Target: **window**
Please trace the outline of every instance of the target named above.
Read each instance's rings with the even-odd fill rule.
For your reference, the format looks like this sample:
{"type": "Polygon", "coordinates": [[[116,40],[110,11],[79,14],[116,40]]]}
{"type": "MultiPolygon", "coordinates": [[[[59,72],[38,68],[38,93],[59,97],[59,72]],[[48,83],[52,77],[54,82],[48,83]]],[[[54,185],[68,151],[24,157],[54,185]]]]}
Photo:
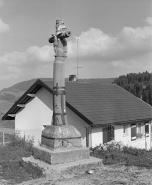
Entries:
{"type": "Polygon", "coordinates": [[[136,140],[136,124],[131,124],[131,141],[136,140]]]}
{"type": "Polygon", "coordinates": [[[149,136],[149,124],[147,122],[145,125],[145,132],[146,136],[149,136]]]}
{"type": "Polygon", "coordinates": [[[138,127],[136,128],[138,128],[137,132],[138,134],[142,134],[142,123],[138,123],[138,127]]]}
{"type": "Polygon", "coordinates": [[[143,123],[139,122],[141,123],[131,124],[131,140],[134,140],[139,139],[146,135],[147,138],[149,135],[149,123],[143,123]]]}
{"type": "Polygon", "coordinates": [[[108,127],[103,128],[103,143],[110,142],[108,141],[114,140],[114,127],[111,125],[106,126],[108,127]]]}
{"type": "Polygon", "coordinates": [[[137,139],[142,138],[144,134],[143,129],[143,123],[142,124],[141,122],[136,124],[137,126],[137,130],[136,137],[137,139]]]}
{"type": "Polygon", "coordinates": [[[128,125],[123,125],[123,134],[126,135],[128,134],[128,125]]]}

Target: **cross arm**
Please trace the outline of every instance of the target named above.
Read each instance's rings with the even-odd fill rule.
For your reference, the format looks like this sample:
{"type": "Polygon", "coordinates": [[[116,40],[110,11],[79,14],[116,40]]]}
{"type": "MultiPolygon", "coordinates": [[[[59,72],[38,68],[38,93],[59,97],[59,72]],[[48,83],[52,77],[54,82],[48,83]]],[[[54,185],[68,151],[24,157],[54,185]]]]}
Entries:
{"type": "MultiPolygon", "coordinates": [[[[67,38],[71,36],[71,31],[66,31],[63,33],[61,33],[57,35],[57,38],[62,39],[60,40],[67,38]]],[[[49,40],[50,43],[54,43],[55,39],[55,35],[52,35],[52,36],[49,40]]]]}

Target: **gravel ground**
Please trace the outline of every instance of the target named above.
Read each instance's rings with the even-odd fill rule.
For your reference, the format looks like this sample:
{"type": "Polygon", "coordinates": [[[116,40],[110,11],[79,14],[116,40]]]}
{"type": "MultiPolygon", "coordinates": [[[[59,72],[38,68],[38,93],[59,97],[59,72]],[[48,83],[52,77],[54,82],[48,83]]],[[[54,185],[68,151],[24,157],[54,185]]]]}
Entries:
{"type": "MultiPolygon", "coordinates": [[[[41,178],[30,181],[29,181],[18,184],[19,185],[152,185],[152,170],[150,170],[143,168],[132,167],[128,167],[121,165],[113,165],[109,166],[104,166],[93,169],[93,174],[89,174],[86,172],[82,171],[77,172],[73,174],[61,174],[60,176],[56,174],[54,174],[50,181],[50,179],[41,178]]],[[[2,180],[0,180],[0,185],[15,184],[12,182],[2,180]]]]}

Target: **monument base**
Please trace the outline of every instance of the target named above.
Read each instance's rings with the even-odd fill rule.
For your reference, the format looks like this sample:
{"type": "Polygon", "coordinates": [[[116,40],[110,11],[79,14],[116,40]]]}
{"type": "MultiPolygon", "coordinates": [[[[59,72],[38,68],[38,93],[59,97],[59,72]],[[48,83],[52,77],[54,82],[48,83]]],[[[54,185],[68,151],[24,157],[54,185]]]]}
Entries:
{"type": "Polygon", "coordinates": [[[83,172],[87,171],[91,169],[94,169],[98,167],[102,167],[103,166],[102,159],[94,158],[96,157],[91,157],[88,159],[84,159],[78,160],[74,162],[67,163],[54,165],[51,165],[39,160],[40,159],[36,159],[31,156],[32,157],[24,158],[23,159],[23,165],[25,169],[29,169],[29,167],[34,166],[35,166],[42,170],[43,172],[44,177],[45,177],[48,179],[57,179],[59,178],[61,174],[68,174],[68,176],[71,174],[84,171],[83,172]]]}
{"type": "Polygon", "coordinates": [[[34,158],[38,159],[47,163],[52,164],[50,165],[60,164],[72,162],[83,159],[89,159],[90,155],[89,150],[89,148],[82,147],[76,148],[78,147],[67,148],[49,149],[45,147],[41,146],[35,146],[33,150],[33,154],[34,158]]]}
{"type": "Polygon", "coordinates": [[[41,143],[42,145],[53,149],[60,148],[78,147],[81,147],[81,134],[74,126],[70,125],[63,125],[59,126],[49,125],[50,126],[46,126],[46,127],[42,132],[41,143]]]}

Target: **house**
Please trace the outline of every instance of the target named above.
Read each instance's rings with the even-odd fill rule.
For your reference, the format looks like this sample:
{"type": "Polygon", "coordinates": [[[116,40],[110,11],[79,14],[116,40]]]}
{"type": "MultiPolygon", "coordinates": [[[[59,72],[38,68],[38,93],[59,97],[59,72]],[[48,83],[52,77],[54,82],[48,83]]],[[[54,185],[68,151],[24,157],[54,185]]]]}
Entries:
{"type": "MultiPolygon", "coordinates": [[[[88,83],[66,82],[66,102],[68,122],[71,125],[75,126],[81,133],[83,146],[92,147],[105,143],[113,139],[117,141],[121,141],[125,144],[136,147],[143,148],[151,148],[151,134],[152,112],[152,107],[141,100],[115,84],[88,83]]],[[[53,106],[52,96],[53,90],[53,82],[48,79],[38,79],[21,97],[8,111],[2,118],[2,120],[10,120],[15,119],[15,129],[20,131],[22,136],[28,137],[29,136],[34,136],[35,144],[41,143],[41,137],[42,129],[47,125],[52,124],[53,106]]]]}

